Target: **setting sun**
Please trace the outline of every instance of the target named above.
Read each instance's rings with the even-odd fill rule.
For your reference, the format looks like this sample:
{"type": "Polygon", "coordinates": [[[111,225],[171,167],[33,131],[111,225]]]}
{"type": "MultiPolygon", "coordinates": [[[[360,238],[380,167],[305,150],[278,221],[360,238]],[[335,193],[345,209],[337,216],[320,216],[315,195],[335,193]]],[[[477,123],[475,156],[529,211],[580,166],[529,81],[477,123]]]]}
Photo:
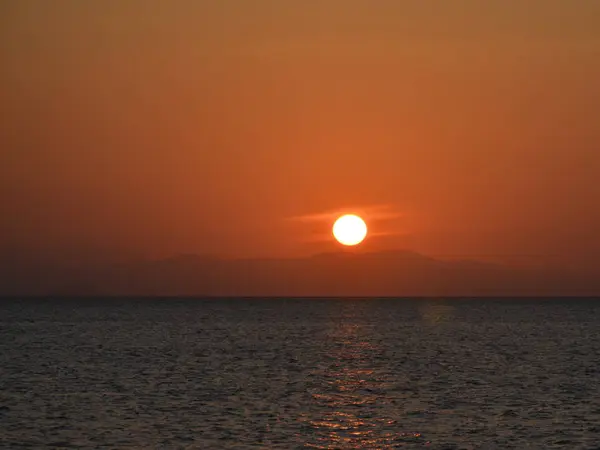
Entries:
{"type": "Polygon", "coordinates": [[[353,246],[362,242],[365,238],[367,234],[367,226],[363,219],[358,216],[349,214],[339,217],[333,225],[333,234],[336,240],[340,243],[347,246],[353,246]]]}

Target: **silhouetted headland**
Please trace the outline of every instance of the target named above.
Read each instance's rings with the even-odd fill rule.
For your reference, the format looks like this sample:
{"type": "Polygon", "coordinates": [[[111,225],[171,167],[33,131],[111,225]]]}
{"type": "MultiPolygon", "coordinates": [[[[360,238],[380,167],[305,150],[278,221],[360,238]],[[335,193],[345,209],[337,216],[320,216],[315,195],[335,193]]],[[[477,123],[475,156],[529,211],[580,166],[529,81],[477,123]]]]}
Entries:
{"type": "Polygon", "coordinates": [[[215,257],[184,255],[158,260],[143,260],[117,263],[65,265],[44,263],[4,263],[4,273],[8,274],[0,286],[1,295],[128,296],[403,296],[547,296],[594,295],[600,292],[599,284],[593,276],[555,269],[527,269],[473,260],[441,260],[408,251],[388,251],[373,253],[334,252],[318,254],[305,258],[275,259],[223,259],[215,257]]]}

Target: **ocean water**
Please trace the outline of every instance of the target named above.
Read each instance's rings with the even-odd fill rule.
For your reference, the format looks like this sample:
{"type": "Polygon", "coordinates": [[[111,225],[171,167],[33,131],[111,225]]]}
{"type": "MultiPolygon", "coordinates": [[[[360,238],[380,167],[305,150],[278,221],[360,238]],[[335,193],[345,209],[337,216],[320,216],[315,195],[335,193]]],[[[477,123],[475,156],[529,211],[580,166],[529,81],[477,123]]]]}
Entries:
{"type": "Polygon", "coordinates": [[[227,449],[261,448],[382,449],[390,448],[463,449],[600,449],[600,300],[586,299],[472,300],[445,299],[246,299],[184,300],[83,299],[77,300],[0,300],[0,448],[227,449]]]}

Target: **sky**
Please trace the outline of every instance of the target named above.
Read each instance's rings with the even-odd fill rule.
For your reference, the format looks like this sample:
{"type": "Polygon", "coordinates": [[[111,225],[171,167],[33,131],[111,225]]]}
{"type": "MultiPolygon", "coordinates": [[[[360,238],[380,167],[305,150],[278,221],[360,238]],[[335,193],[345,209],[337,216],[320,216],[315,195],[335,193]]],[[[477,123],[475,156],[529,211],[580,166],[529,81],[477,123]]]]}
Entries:
{"type": "Polygon", "coordinates": [[[361,248],[370,251],[408,249],[430,255],[500,255],[517,258],[563,259],[591,268],[600,254],[600,185],[600,2],[593,0],[463,0],[438,2],[418,0],[284,0],[103,0],[3,0],[0,5],[0,247],[57,257],[77,251],[109,257],[128,254],[159,256],[187,253],[240,257],[308,255],[336,248],[329,231],[337,213],[358,212],[366,219],[371,234],[361,248]]]}

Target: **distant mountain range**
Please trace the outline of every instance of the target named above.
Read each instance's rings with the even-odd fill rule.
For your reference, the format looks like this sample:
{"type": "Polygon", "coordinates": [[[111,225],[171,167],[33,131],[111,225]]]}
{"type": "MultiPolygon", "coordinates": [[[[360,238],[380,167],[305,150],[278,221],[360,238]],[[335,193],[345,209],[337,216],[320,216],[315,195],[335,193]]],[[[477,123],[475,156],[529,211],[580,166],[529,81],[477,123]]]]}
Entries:
{"type": "Polygon", "coordinates": [[[399,296],[505,296],[538,295],[589,295],[600,294],[600,284],[596,278],[566,271],[516,268],[503,265],[471,260],[439,260],[408,251],[390,251],[374,253],[358,253],[344,252],[319,254],[307,258],[285,259],[226,259],[188,255],[159,260],[114,263],[62,265],[45,263],[40,264],[4,261],[1,268],[4,275],[0,281],[0,295],[54,295],[77,296],[97,295],[126,296],[399,296]]]}

